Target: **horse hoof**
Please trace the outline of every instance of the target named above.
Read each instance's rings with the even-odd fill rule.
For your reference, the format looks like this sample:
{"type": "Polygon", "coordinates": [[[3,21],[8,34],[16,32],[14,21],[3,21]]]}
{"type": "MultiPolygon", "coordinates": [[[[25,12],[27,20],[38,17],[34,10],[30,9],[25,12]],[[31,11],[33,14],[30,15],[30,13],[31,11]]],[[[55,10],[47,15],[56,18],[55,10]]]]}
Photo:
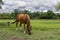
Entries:
{"type": "Polygon", "coordinates": [[[24,35],[26,33],[24,30],[24,35]]]}
{"type": "Polygon", "coordinates": [[[31,35],[31,33],[28,34],[31,35]]]}

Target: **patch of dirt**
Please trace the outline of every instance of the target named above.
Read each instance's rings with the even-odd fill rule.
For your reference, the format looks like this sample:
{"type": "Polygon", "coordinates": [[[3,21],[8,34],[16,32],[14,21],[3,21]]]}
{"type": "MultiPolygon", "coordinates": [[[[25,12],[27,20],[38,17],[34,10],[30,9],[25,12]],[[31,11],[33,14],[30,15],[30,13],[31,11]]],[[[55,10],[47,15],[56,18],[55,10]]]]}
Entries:
{"type": "Polygon", "coordinates": [[[16,37],[17,36],[14,36],[10,39],[8,40],[24,40],[24,39],[16,37]]]}

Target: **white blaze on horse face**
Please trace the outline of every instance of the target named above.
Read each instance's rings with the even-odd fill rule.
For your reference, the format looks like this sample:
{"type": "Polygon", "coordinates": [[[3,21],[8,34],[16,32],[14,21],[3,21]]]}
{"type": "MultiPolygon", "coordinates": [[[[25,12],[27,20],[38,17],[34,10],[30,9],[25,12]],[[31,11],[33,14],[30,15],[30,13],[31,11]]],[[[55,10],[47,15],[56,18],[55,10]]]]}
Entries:
{"type": "Polygon", "coordinates": [[[18,28],[15,29],[18,30],[18,28]]]}

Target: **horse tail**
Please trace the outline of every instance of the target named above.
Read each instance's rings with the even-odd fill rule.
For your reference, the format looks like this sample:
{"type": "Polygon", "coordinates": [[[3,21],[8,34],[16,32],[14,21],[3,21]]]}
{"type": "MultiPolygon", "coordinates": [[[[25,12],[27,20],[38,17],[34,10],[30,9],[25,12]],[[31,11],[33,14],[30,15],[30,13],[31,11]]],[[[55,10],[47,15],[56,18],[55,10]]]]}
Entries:
{"type": "Polygon", "coordinates": [[[14,24],[16,21],[15,19],[15,21],[10,24],[14,24]]]}

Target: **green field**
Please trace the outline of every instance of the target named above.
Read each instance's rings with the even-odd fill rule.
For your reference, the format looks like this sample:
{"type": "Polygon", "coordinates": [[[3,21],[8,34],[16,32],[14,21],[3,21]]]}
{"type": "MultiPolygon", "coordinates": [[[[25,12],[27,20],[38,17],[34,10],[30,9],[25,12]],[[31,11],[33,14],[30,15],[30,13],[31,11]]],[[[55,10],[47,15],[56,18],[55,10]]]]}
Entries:
{"type": "MultiPolygon", "coordinates": [[[[18,26],[18,30],[16,32],[15,28],[15,24],[11,24],[9,28],[9,26],[7,26],[7,22],[10,21],[11,22],[15,20],[0,20],[0,40],[60,40],[60,20],[31,20],[32,30],[32,35],[24,34],[23,31],[20,31],[18,26]]],[[[23,24],[22,27],[23,29],[23,24]]]]}

